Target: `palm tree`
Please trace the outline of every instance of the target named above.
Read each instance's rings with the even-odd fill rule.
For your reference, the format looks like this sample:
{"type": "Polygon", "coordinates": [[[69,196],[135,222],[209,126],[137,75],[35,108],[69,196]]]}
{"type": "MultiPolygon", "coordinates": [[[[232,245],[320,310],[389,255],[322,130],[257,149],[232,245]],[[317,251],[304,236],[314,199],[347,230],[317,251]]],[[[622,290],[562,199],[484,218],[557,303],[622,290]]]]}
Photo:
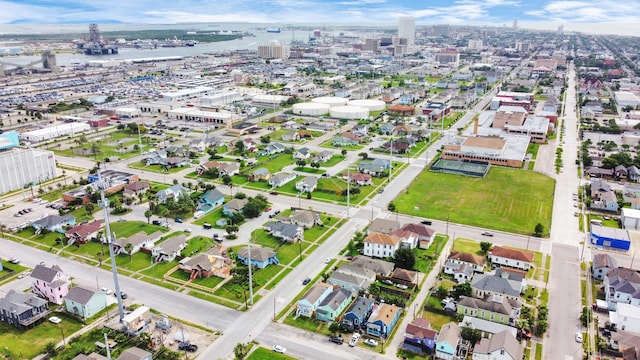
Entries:
{"type": "MultiPolygon", "coordinates": [[[[67,186],[66,179],[66,171],[64,168],[62,171],[63,180],[64,180],[65,187],[67,186]]],[[[59,143],[58,145],[60,145],[59,143]]]]}
{"type": "Polygon", "coordinates": [[[6,230],[7,226],[4,224],[0,224],[0,235],[3,236],[4,236],[4,231],[6,230]]]}
{"type": "Polygon", "coordinates": [[[132,260],[132,255],[133,245],[131,243],[127,243],[125,246],[125,250],[128,254],[130,259],[130,263],[132,260]]]}
{"type": "Polygon", "coordinates": [[[147,219],[149,225],[150,218],[153,214],[151,210],[146,210],[144,213],[144,215],[147,219]]]}

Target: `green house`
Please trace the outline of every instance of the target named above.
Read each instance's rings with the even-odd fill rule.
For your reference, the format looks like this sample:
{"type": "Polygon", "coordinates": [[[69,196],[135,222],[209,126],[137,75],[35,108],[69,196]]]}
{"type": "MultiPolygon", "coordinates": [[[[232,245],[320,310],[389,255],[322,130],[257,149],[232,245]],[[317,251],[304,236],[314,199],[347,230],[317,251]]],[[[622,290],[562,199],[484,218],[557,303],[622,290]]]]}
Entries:
{"type": "Polygon", "coordinates": [[[320,304],[316,310],[316,319],[320,321],[331,322],[335,321],[344,311],[351,302],[352,300],[352,293],[348,290],[340,288],[330,293],[320,304]]]}
{"type": "Polygon", "coordinates": [[[505,297],[497,295],[490,295],[482,299],[462,296],[457,305],[457,314],[470,316],[494,322],[506,325],[514,326],[520,315],[520,310],[522,306],[519,300],[509,299],[505,297]]]}

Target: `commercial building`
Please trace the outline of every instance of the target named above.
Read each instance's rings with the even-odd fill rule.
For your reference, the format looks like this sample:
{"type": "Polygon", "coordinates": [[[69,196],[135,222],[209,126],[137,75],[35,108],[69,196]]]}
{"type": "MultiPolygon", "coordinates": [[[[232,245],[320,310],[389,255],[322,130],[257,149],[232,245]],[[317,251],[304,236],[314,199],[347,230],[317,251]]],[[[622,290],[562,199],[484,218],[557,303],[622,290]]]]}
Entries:
{"type": "Polygon", "coordinates": [[[87,132],[91,130],[91,126],[86,123],[70,122],[72,123],[67,123],[59,124],[31,131],[20,133],[19,137],[21,141],[33,143],[37,143],[54,139],[65,136],[74,136],[83,132],[87,132]]]}
{"type": "Polygon", "coordinates": [[[285,45],[281,45],[278,40],[272,40],[269,45],[258,45],[258,57],[266,59],[287,59],[291,56],[291,51],[290,47],[285,45]]]}
{"type": "Polygon", "coordinates": [[[519,135],[491,136],[482,136],[478,135],[464,138],[457,137],[453,139],[448,143],[444,145],[444,150],[442,154],[442,159],[455,160],[467,160],[487,162],[492,165],[496,165],[520,168],[524,160],[528,145],[531,137],[519,135]]]}
{"type": "Polygon", "coordinates": [[[590,239],[591,244],[604,247],[627,251],[630,249],[631,241],[627,230],[612,228],[591,224],[590,239]]]}
{"type": "Polygon", "coordinates": [[[440,64],[449,66],[453,68],[457,68],[460,63],[460,53],[455,49],[445,49],[440,51],[436,52],[435,57],[435,61],[440,64]]]}
{"type": "Polygon", "coordinates": [[[180,108],[168,111],[167,115],[168,118],[182,121],[191,121],[210,124],[226,125],[238,119],[238,117],[235,113],[216,111],[205,111],[194,108],[180,108]]]}
{"type": "Polygon", "coordinates": [[[199,86],[194,88],[188,88],[170,92],[161,93],[159,96],[163,101],[169,102],[186,100],[193,99],[208,95],[215,92],[214,88],[202,86],[199,86]]]}
{"type": "Polygon", "coordinates": [[[415,17],[409,16],[400,16],[398,24],[398,39],[406,39],[406,45],[411,46],[415,43],[415,17]]]}
{"type": "Polygon", "coordinates": [[[55,178],[57,175],[57,168],[54,153],[50,151],[31,148],[25,149],[15,148],[0,153],[0,174],[4,174],[0,178],[0,193],[4,193],[33,186],[43,181],[55,178]]]}

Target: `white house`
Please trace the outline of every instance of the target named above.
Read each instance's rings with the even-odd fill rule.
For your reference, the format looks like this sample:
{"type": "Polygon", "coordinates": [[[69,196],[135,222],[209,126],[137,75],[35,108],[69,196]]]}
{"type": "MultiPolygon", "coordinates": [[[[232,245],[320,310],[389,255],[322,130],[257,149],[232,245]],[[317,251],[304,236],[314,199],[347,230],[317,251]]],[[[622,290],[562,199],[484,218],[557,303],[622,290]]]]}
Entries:
{"type": "Polygon", "coordinates": [[[313,176],[308,176],[296,182],[296,189],[301,192],[305,193],[306,192],[313,192],[316,188],[318,180],[318,178],[313,176]]]}
{"type": "Polygon", "coordinates": [[[534,254],[531,252],[508,248],[498,246],[494,246],[489,253],[489,258],[492,264],[496,264],[525,270],[529,270],[532,266],[534,254]]]}
{"type": "Polygon", "coordinates": [[[616,325],[616,329],[623,330],[635,333],[640,333],[640,307],[628,304],[622,303],[618,303],[616,311],[610,311],[609,314],[610,322],[616,325]]]}
{"type": "Polygon", "coordinates": [[[273,188],[280,187],[292,181],[297,177],[294,173],[286,173],[282,172],[274,175],[268,180],[269,185],[273,188]]]}
{"type": "Polygon", "coordinates": [[[609,303],[611,309],[614,302],[620,304],[623,303],[630,304],[637,307],[640,307],[640,274],[633,270],[625,268],[617,268],[608,271],[604,279],[603,289],[605,290],[605,300],[609,303]]]}
{"type": "Polygon", "coordinates": [[[388,257],[393,256],[400,247],[401,242],[399,237],[393,235],[378,233],[370,233],[364,240],[364,255],[373,257],[384,258],[388,257]]]}
{"type": "Polygon", "coordinates": [[[513,335],[507,331],[502,331],[489,338],[485,338],[481,339],[480,343],[476,344],[473,353],[473,360],[522,360],[524,351],[523,347],[513,335]]]}

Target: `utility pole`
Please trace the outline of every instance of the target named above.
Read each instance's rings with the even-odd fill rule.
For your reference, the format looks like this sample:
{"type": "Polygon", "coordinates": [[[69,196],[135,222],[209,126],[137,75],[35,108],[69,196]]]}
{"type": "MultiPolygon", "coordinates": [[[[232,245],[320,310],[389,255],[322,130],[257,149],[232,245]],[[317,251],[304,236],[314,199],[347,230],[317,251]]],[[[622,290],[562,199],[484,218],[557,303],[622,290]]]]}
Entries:
{"type": "Polygon", "coordinates": [[[347,217],[350,217],[350,171],[348,167],[347,172],[347,217]]]}
{"type": "Polygon", "coordinates": [[[390,141],[390,157],[389,162],[390,160],[389,168],[388,181],[390,184],[391,178],[392,168],[392,164],[393,158],[392,160],[393,148],[393,134],[390,141]]]}
{"type": "Polygon", "coordinates": [[[249,268],[249,281],[250,299],[250,304],[253,305],[253,296],[252,277],[252,267],[251,248],[251,242],[253,238],[253,233],[248,244],[248,248],[249,268]]]}

